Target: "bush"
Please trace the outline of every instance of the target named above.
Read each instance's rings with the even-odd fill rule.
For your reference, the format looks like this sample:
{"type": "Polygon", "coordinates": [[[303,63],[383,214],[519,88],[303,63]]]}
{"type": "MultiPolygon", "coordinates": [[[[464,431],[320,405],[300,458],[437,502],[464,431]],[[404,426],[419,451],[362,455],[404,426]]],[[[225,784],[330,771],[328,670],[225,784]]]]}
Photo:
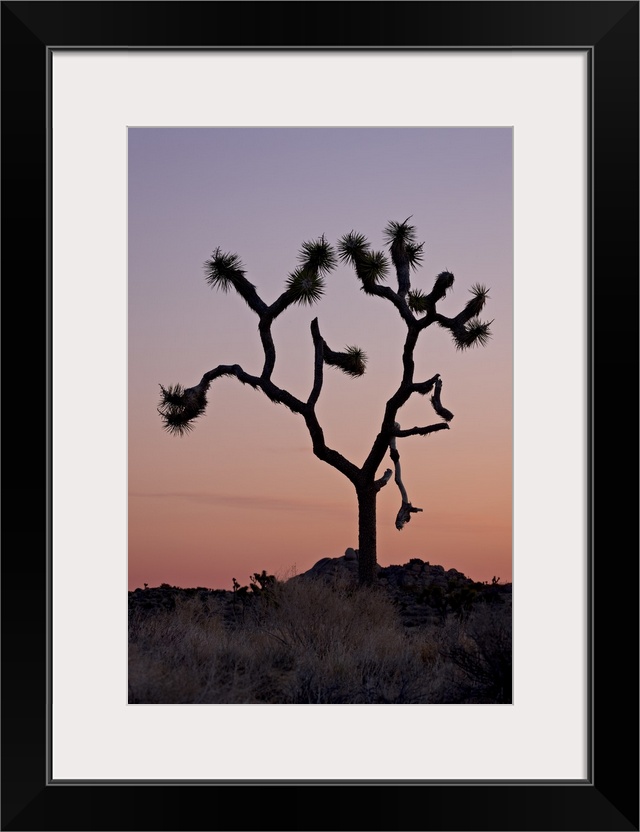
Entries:
{"type": "Polygon", "coordinates": [[[502,701],[509,693],[506,682],[510,675],[510,618],[499,617],[503,607],[481,604],[464,620],[453,619],[445,623],[407,629],[403,626],[397,609],[383,589],[340,584],[329,586],[322,581],[305,578],[281,582],[263,572],[252,576],[258,591],[246,594],[242,600],[242,615],[237,614],[238,599],[233,593],[218,593],[207,598],[177,596],[174,610],[160,609],[150,615],[140,608],[130,615],[129,686],[131,703],[172,703],[389,704],[502,701]]]}
{"type": "Polygon", "coordinates": [[[487,601],[477,605],[470,614],[463,632],[448,645],[443,648],[443,656],[450,661],[456,671],[451,673],[451,686],[457,693],[458,701],[466,703],[512,703],[512,626],[510,605],[500,605],[487,601]]]}

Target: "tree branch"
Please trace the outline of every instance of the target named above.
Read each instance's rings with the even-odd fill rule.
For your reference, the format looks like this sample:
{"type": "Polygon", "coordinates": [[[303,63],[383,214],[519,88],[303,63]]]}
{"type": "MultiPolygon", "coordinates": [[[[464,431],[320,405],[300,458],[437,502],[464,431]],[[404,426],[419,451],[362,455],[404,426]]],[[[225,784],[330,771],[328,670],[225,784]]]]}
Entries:
{"type": "Polygon", "coordinates": [[[406,302],[405,298],[397,293],[387,286],[372,285],[366,289],[366,294],[376,295],[384,298],[390,301],[396,308],[405,322],[410,326],[415,325],[417,321],[406,302]]]}
{"type": "Polygon", "coordinates": [[[427,435],[445,429],[449,430],[449,425],[445,422],[439,423],[423,427],[414,427],[410,429],[402,430],[399,429],[394,431],[393,435],[396,437],[405,437],[417,435],[427,435]]]}
{"type": "Polygon", "coordinates": [[[298,295],[290,289],[286,289],[269,307],[265,306],[263,311],[260,315],[259,332],[265,356],[265,361],[262,373],[262,378],[266,380],[270,380],[275,365],[276,357],[275,345],[271,331],[271,326],[274,320],[291,305],[299,299],[298,295]]]}
{"type": "Polygon", "coordinates": [[[423,512],[423,509],[412,506],[412,504],[403,502],[400,509],[397,514],[395,523],[397,530],[402,530],[402,529],[406,523],[410,522],[411,516],[410,518],[411,513],[423,512]]]}
{"type": "Polygon", "coordinates": [[[425,395],[429,393],[433,388],[436,383],[440,378],[440,374],[435,374],[432,378],[427,380],[423,382],[413,384],[411,389],[411,393],[417,393],[420,395],[425,395]]]}
{"type": "Polygon", "coordinates": [[[218,246],[212,254],[212,258],[204,263],[207,282],[213,287],[228,293],[231,285],[245,301],[250,308],[260,316],[267,310],[267,306],[257,293],[254,285],[246,279],[244,268],[237,254],[231,253],[224,253],[218,246]]]}
{"type": "MultiPolygon", "coordinates": [[[[421,508],[413,507],[408,498],[407,492],[402,480],[400,461],[400,456],[396,446],[396,441],[395,436],[392,436],[389,442],[390,456],[394,464],[395,474],[395,481],[399,489],[401,496],[401,506],[397,514],[395,523],[397,530],[402,530],[405,524],[409,522],[411,513],[423,512],[421,508]]],[[[395,430],[399,430],[400,426],[397,422],[393,425],[395,430]]]]}
{"type": "Polygon", "coordinates": [[[283,404],[293,412],[303,414],[306,409],[306,405],[287,391],[279,388],[269,380],[246,373],[241,366],[237,365],[220,365],[204,374],[199,384],[191,388],[183,389],[179,386],[164,388],[161,384],[161,398],[158,410],[168,431],[182,435],[192,429],[192,422],[204,413],[207,403],[206,394],[212,381],[223,376],[234,376],[242,383],[263,391],[272,402],[283,404]]]}
{"type": "Polygon", "coordinates": [[[436,319],[436,304],[445,297],[447,292],[451,287],[455,280],[454,276],[451,272],[445,271],[437,275],[432,290],[429,294],[425,295],[420,292],[415,292],[410,299],[414,310],[426,313],[424,318],[419,320],[419,327],[421,331],[431,325],[436,319]]]}
{"type": "Polygon", "coordinates": [[[262,316],[267,309],[266,303],[261,299],[253,285],[243,276],[233,277],[233,283],[234,287],[238,293],[245,301],[250,308],[259,315],[262,316]]]}
{"type": "Polygon", "coordinates": [[[415,234],[415,227],[408,224],[411,216],[402,222],[390,221],[383,232],[390,246],[389,250],[396,271],[398,286],[398,296],[404,300],[411,289],[410,274],[411,268],[417,268],[423,258],[423,243],[417,244],[415,234]]]}
{"type": "Polygon", "coordinates": [[[298,299],[296,293],[289,289],[287,289],[265,310],[267,316],[271,322],[277,317],[298,299]]]}
{"type": "Polygon", "coordinates": [[[436,387],[436,392],[431,400],[432,405],[438,414],[449,421],[453,418],[453,414],[441,405],[439,397],[439,390],[442,385],[440,374],[436,373],[432,378],[422,382],[410,383],[413,372],[413,352],[418,333],[414,330],[410,330],[407,337],[403,359],[405,367],[405,376],[396,393],[387,401],[381,429],[363,466],[363,470],[376,470],[385,454],[392,436],[424,435],[439,430],[446,429],[448,425],[435,425],[422,428],[416,427],[409,431],[396,432],[399,428],[395,420],[398,412],[408,400],[412,394],[426,395],[436,387]]]}
{"type": "MultiPolygon", "coordinates": [[[[401,496],[403,502],[408,502],[408,496],[402,480],[400,461],[400,456],[397,449],[395,437],[392,437],[389,443],[390,453],[390,457],[394,465],[394,469],[395,473],[394,480],[399,489],[401,496]]],[[[397,429],[400,429],[399,424],[397,429]]]]}
{"type": "Polygon", "coordinates": [[[334,467],[342,473],[355,484],[360,472],[356,466],[338,452],[330,448],[326,444],[323,431],[315,413],[315,407],[322,389],[324,365],[327,352],[331,352],[322,337],[320,332],[317,317],[311,323],[311,331],[315,350],[314,367],[314,384],[303,413],[307,427],[312,440],[313,451],[316,456],[334,467]]]}
{"type": "Polygon", "coordinates": [[[304,414],[306,410],[306,404],[285,390],[278,387],[270,381],[260,378],[258,386],[272,402],[284,404],[287,408],[296,413],[304,414]]]}
{"type": "Polygon", "coordinates": [[[303,414],[307,428],[311,437],[314,454],[320,459],[333,466],[349,479],[354,485],[357,482],[361,472],[355,465],[338,452],[328,447],[326,444],[323,431],[318,421],[316,414],[312,407],[305,407],[303,414]]]}
{"type": "Polygon", "coordinates": [[[393,473],[392,469],[386,469],[382,477],[381,477],[374,482],[374,485],[376,492],[380,490],[387,484],[391,477],[393,473]]]}
{"type": "Polygon", "coordinates": [[[413,355],[419,334],[417,327],[413,325],[408,328],[403,351],[403,377],[399,387],[386,404],[381,428],[375,440],[371,450],[363,465],[363,470],[372,476],[378,468],[385,454],[394,430],[395,419],[399,410],[408,400],[413,392],[418,392],[422,385],[413,385],[414,361],[413,355]]]}
{"type": "Polygon", "coordinates": [[[323,374],[324,358],[323,353],[324,343],[319,330],[318,321],[316,317],[311,323],[311,331],[315,350],[314,365],[314,382],[313,387],[308,399],[307,403],[309,407],[313,408],[317,402],[323,385],[323,374]]]}
{"type": "Polygon", "coordinates": [[[454,416],[452,412],[442,406],[440,397],[442,386],[442,379],[438,376],[435,381],[435,391],[431,397],[431,402],[436,413],[448,422],[452,420],[454,416]]]}
{"type": "Polygon", "coordinates": [[[490,327],[493,321],[484,322],[479,320],[475,312],[468,305],[463,311],[453,318],[448,318],[439,314],[434,315],[434,320],[442,327],[450,330],[458,350],[466,349],[477,344],[484,346],[491,336],[490,327]]]}
{"type": "Polygon", "coordinates": [[[275,403],[281,403],[294,412],[302,414],[305,409],[305,404],[287,391],[279,388],[269,380],[246,373],[241,366],[237,365],[221,365],[205,374],[201,380],[200,385],[204,383],[209,386],[210,382],[221,376],[235,376],[242,383],[261,390],[266,394],[269,399],[275,403]]]}
{"type": "Polygon", "coordinates": [[[444,271],[437,275],[432,291],[426,296],[426,301],[427,307],[435,308],[435,304],[446,296],[447,291],[451,288],[455,280],[454,275],[448,271],[444,271]]]}
{"type": "Polygon", "coordinates": [[[271,329],[271,319],[266,315],[260,315],[259,332],[265,357],[261,378],[266,381],[270,380],[275,365],[276,357],[276,352],[271,329]]]}
{"type": "Polygon", "coordinates": [[[409,326],[404,346],[402,359],[404,372],[401,384],[401,388],[407,388],[407,398],[410,396],[415,366],[414,359],[414,352],[417,342],[419,334],[419,330],[414,326],[409,326]]]}
{"type": "Polygon", "coordinates": [[[206,385],[207,390],[212,381],[223,376],[235,376],[244,384],[248,384],[255,388],[260,386],[260,378],[249,374],[244,371],[240,365],[236,364],[234,365],[220,365],[204,374],[200,382],[199,386],[206,385]]]}

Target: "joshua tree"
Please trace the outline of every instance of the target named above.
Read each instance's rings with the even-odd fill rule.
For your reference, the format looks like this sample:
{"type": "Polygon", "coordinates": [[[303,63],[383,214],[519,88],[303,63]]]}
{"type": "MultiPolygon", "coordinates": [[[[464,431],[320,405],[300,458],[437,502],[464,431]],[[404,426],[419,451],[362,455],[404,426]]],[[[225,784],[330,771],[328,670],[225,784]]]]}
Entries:
{"type": "Polygon", "coordinates": [[[299,265],[288,277],[285,290],[270,306],[265,303],[248,280],[238,255],[216,249],[205,264],[206,280],[213,287],[226,292],[233,288],[259,318],[258,326],[264,353],[264,364],[260,375],[251,375],[238,365],[220,365],[205,373],[197,385],[186,389],[179,385],[162,387],[159,411],[165,427],[172,434],[184,435],[205,411],[210,383],[222,376],[234,376],[241,382],[261,391],[274,403],[280,403],[303,418],[310,434],[314,454],[346,476],[355,488],[358,504],[359,580],[362,585],[374,583],[376,575],[376,504],[378,492],[387,484],[393,475],[402,497],[395,523],[399,531],[410,521],[412,514],[423,510],[412,506],[402,480],[397,438],[424,436],[447,428],[454,415],[441,404],[442,379],[438,373],[423,381],[414,381],[414,352],[420,333],[434,323],[450,331],[456,348],[460,350],[488,343],[491,322],[481,322],[478,317],[485,304],[488,288],[478,284],[471,287],[471,298],[455,317],[445,317],[435,309],[454,283],[454,275],[447,270],[438,274],[430,294],[411,289],[411,270],[417,269],[423,258],[423,243],[416,243],[415,228],[408,224],[410,217],[403,222],[389,222],[384,233],[397,280],[397,291],[382,284],[391,268],[385,252],[373,250],[364,235],[351,231],[338,241],[336,252],[324,237],[303,243],[299,255],[299,265]],[[402,358],[403,372],[399,385],[386,403],[379,431],[364,462],[360,467],[326,444],[323,431],[316,414],[316,405],[322,389],[324,364],[336,367],[348,375],[358,377],[365,372],[367,356],[358,346],[348,346],[341,351],[333,351],[322,337],[317,317],[310,326],[315,352],[312,388],[305,402],[272,382],[276,352],[271,330],[273,321],[292,304],[313,305],[324,293],[326,275],[338,265],[338,259],[352,266],[364,292],[385,299],[395,306],[407,329],[402,358]],[[397,420],[398,412],[413,394],[430,395],[431,404],[440,421],[426,426],[402,429],[397,420]],[[394,467],[377,476],[378,469],[388,452],[394,467]]]}

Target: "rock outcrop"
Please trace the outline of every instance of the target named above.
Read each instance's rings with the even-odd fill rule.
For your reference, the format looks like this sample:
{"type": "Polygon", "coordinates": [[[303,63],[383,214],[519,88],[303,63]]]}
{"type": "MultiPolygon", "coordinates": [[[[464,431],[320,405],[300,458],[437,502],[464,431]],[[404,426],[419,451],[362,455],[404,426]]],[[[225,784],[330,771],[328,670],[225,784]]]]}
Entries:
{"type": "MultiPolygon", "coordinates": [[[[511,584],[488,584],[476,582],[454,568],[445,570],[443,566],[432,564],[419,558],[413,558],[403,565],[377,566],[378,587],[391,595],[400,613],[405,626],[417,626],[451,614],[462,616],[472,608],[475,603],[481,600],[491,603],[511,603],[511,584]]],[[[337,586],[356,586],[358,579],[358,551],[348,547],[343,557],[321,559],[306,572],[289,580],[301,580],[318,579],[337,586]]]]}
{"type": "MultiPolygon", "coordinates": [[[[512,585],[508,584],[475,582],[456,569],[445,570],[443,566],[432,564],[419,558],[413,558],[403,565],[377,566],[377,589],[389,593],[406,627],[414,627],[444,619],[449,615],[463,617],[479,602],[511,605],[512,585]]],[[[230,590],[212,590],[201,587],[184,589],[163,583],[160,587],[137,589],[129,593],[129,611],[143,613],[174,609],[179,598],[198,597],[205,608],[219,605],[228,621],[237,620],[239,598],[230,590]]],[[[289,578],[290,581],[320,580],[338,588],[356,588],[358,581],[358,551],[348,547],[343,556],[322,558],[307,571],[289,578]]],[[[243,596],[250,604],[252,595],[243,596]]]]}

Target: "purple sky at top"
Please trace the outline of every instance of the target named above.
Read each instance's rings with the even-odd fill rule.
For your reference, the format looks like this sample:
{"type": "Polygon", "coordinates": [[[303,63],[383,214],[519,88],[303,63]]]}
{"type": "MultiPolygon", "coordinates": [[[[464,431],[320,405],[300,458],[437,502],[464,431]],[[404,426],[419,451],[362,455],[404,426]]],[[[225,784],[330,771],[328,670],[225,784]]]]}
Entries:
{"type": "MultiPolygon", "coordinates": [[[[458,353],[445,329],[427,328],[416,348],[416,379],[443,375],[443,404],[456,414],[449,432],[400,440],[403,474],[413,504],[424,508],[401,533],[392,525],[400,498],[392,482],[380,494],[378,516],[378,561],[384,565],[418,557],[458,569],[478,580],[511,579],[511,512],[513,233],[512,131],[508,128],[130,128],[128,168],[129,324],[129,587],[162,583],[229,588],[233,576],[245,584],[253,571],[304,571],[321,557],[341,555],[347,546],[357,546],[357,508],[352,487],[342,475],[314,457],[302,419],[231,379],[219,379],[211,388],[207,412],[189,436],[175,439],[164,432],[156,411],[160,383],[196,384],[204,372],[221,363],[240,363],[247,372],[260,374],[262,355],[255,315],[237,295],[213,291],[204,280],[203,264],[216,247],[238,253],[261,297],[269,304],[282,292],[302,242],[324,235],[332,244],[351,229],[365,234],[375,249],[383,248],[383,229],[389,220],[411,219],[425,248],[424,266],[412,277],[413,287],[429,291],[437,274],[446,268],[457,276],[453,291],[438,308],[450,316],[463,308],[474,282],[491,287],[483,319],[494,319],[489,346],[458,353]]],[[[405,325],[389,302],[363,295],[353,271],[343,264],[327,277],[324,297],[313,307],[292,306],[272,328],[278,353],[274,382],[305,399],[312,384],[313,351],[308,323],[317,315],[323,336],[334,350],[356,343],[370,356],[366,375],[354,380],[328,368],[318,411],[329,444],[360,465],[374,440],[385,403],[399,382],[405,325]]],[[[437,421],[427,401],[417,396],[399,414],[403,428],[437,421]]]]}

